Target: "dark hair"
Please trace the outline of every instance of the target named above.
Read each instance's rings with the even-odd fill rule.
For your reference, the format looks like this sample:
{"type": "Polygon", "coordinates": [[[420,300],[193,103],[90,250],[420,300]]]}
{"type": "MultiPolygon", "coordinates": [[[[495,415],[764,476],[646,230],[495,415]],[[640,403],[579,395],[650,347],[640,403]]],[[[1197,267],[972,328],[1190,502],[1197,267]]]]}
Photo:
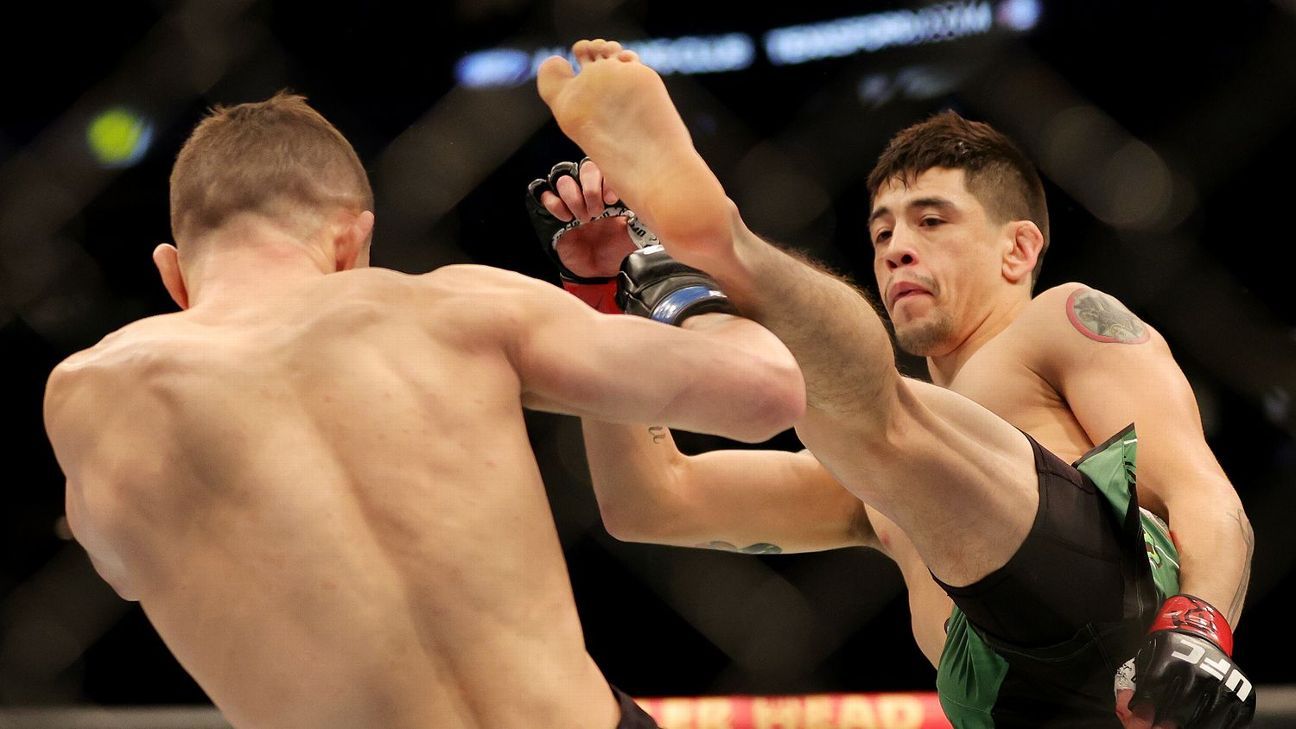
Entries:
{"type": "Polygon", "coordinates": [[[879,189],[890,180],[898,179],[907,185],[928,169],[939,167],[964,170],[966,187],[994,218],[1000,221],[1031,220],[1042,231],[1044,243],[1032,274],[1031,285],[1035,286],[1049,242],[1048,214],[1042,182],[1033,164],[1011,140],[987,124],[968,120],[948,109],[903,130],[892,138],[867,179],[867,186],[871,198],[875,198],[879,189]]]}
{"type": "Polygon", "coordinates": [[[180,151],[170,178],[171,229],[177,241],[196,237],[217,228],[231,216],[241,212],[256,212],[274,216],[288,210],[314,211],[337,207],[360,210],[373,209],[372,191],[364,169],[349,142],[301,96],[281,91],[268,100],[225,108],[217,105],[197,126],[180,151]]]}

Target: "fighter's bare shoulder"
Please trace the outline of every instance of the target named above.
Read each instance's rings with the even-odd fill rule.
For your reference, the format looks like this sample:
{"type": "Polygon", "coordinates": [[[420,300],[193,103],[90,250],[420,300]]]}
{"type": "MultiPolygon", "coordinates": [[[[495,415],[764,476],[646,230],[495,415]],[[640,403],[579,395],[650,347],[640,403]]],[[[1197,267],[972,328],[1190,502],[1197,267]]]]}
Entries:
{"type": "Polygon", "coordinates": [[[1021,317],[1022,323],[1051,338],[1054,344],[1080,344],[1089,343],[1135,345],[1144,344],[1158,337],[1154,329],[1136,315],[1116,297],[1078,282],[1070,282],[1046,290],[1035,297],[1021,317]]]}
{"type": "Polygon", "coordinates": [[[133,372],[152,365],[148,352],[133,344],[138,338],[139,326],[127,331],[118,331],[94,346],[70,356],[52,370],[47,380],[44,396],[44,419],[47,432],[66,472],[70,464],[65,459],[78,451],[80,446],[94,430],[104,427],[106,421],[118,413],[117,400],[131,391],[140,378],[132,376],[133,372]]]}
{"type": "Polygon", "coordinates": [[[428,295],[435,297],[454,297],[475,311],[473,319],[505,320],[528,319],[545,316],[556,311],[572,316],[582,316],[593,312],[576,299],[550,283],[508,270],[473,264],[455,264],[442,267],[419,277],[428,295]]]}
{"type": "Polygon", "coordinates": [[[517,285],[526,285],[522,282],[540,283],[534,279],[513,271],[480,264],[448,264],[421,275],[420,278],[430,282],[452,282],[456,283],[474,281],[502,283],[511,282],[517,285]]]}
{"type": "Polygon", "coordinates": [[[137,369],[157,366],[161,361],[159,344],[165,341],[172,326],[171,321],[177,313],[151,317],[133,322],[107,335],[94,345],[71,355],[58,364],[51,372],[46,385],[46,402],[63,395],[73,387],[84,387],[103,380],[105,376],[124,371],[128,367],[137,369]]]}
{"type": "Polygon", "coordinates": [[[516,272],[484,265],[470,264],[450,264],[417,277],[422,285],[434,293],[445,293],[449,292],[488,295],[507,292],[551,294],[558,292],[554,286],[516,272]]]}
{"type": "Polygon", "coordinates": [[[1099,357],[1108,362],[1113,358],[1162,356],[1168,351],[1161,335],[1132,312],[1114,296],[1081,283],[1071,282],[1046,290],[1034,298],[1014,323],[1026,345],[1022,355],[1030,368],[1051,382],[1058,383],[1077,368],[1088,369],[1099,357]]]}
{"type": "Polygon", "coordinates": [[[476,350],[490,341],[511,348],[521,336],[533,333],[546,323],[564,321],[574,325],[585,325],[600,315],[574,297],[553,284],[510,271],[481,265],[456,264],[442,267],[419,277],[421,311],[430,327],[438,332],[439,337],[471,345],[476,350]]]}

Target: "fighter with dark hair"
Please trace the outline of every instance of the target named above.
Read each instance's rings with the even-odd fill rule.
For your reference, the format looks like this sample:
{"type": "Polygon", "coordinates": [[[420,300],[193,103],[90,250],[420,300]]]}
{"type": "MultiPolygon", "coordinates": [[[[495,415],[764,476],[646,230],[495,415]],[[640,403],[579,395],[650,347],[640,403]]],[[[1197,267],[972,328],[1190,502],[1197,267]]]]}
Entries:
{"type": "Polygon", "coordinates": [[[609,532],[623,539],[766,553],[864,545],[880,548],[898,563],[908,586],[916,641],[938,670],[937,685],[946,712],[957,727],[1232,727],[1244,725],[1255,709],[1253,687],[1231,661],[1231,629],[1242,611],[1253,537],[1239,499],[1205,442],[1193,393],[1161,336],[1110,295],[1073,282],[1031,295],[1050,236],[1043,187],[1030,161],[1002,134],[948,112],[904,130],[893,139],[869,177],[871,205],[866,215],[877,283],[901,348],[927,358],[932,383],[903,378],[895,368],[890,336],[871,303],[855,287],[766,243],[749,230],[696,150],[658,75],[617,44],[599,40],[576,43],[580,74],[556,57],[540,69],[539,90],[560,126],[594,160],[532,186],[533,209],[543,208],[562,231],[544,242],[585,287],[616,272],[607,264],[628,250],[622,213],[600,218],[617,194],[678,262],[708,272],[742,313],[765,325],[790,347],[806,378],[809,411],[796,429],[809,452],[714,452],[685,458],[663,430],[584,420],[586,441],[597,494],[609,532]]]}

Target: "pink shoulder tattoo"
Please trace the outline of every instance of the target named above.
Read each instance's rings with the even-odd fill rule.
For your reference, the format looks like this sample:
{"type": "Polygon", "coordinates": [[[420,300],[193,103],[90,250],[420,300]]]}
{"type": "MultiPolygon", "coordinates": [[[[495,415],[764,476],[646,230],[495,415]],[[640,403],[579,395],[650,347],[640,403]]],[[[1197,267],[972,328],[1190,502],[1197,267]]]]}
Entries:
{"type": "Polygon", "coordinates": [[[1096,341],[1110,343],[1139,344],[1149,340],[1150,332],[1148,327],[1114,297],[1092,289],[1079,289],[1071,294],[1067,301],[1066,307],[1069,320],[1076,329],[1087,337],[1096,341]]]}

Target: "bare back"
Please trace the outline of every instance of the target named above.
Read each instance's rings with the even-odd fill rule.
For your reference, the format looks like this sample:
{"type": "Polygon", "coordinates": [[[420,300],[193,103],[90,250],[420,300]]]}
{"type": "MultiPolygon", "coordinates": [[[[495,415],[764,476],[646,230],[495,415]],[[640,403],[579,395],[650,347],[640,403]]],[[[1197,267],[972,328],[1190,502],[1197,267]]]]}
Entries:
{"type": "Polygon", "coordinates": [[[432,727],[612,726],[617,715],[606,685],[585,650],[559,544],[521,416],[519,377],[482,319],[480,300],[437,280],[370,269],[328,276],[223,317],[194,311],[143,320],[62,364],[51,379],[46,421],[68,480],[68,518],[105,577],[127,597],[139,600],[168,645],[237,727],[432,727]]]}

